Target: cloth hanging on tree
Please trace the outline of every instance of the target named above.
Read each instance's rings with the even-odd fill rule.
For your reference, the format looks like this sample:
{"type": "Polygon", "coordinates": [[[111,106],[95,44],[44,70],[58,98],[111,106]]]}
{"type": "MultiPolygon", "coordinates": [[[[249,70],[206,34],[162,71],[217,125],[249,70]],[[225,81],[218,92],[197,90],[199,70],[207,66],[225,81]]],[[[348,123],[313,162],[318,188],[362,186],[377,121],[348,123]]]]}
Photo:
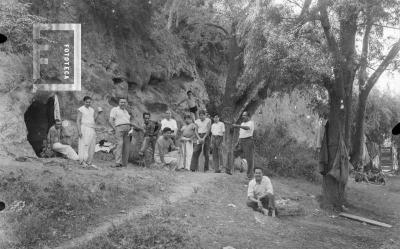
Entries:
{"type": "Polygon", "coordinates": [[[321,144],[320,154],[319,159],[319,170],[322,175],[326,175],[330,169],[329,166],[329,157],[328,144],[328,140],[327,133],[328,135],[329,122],[326,122],[325,126],[325,130],[321,144]]]}
{"type": "Polygon", "coordinates": [[[339,143],[332,167],[328,174],[332,176],[339,182],[346,184],[349,176],[349,172],[352,167],[351,163],[349,161],[349,157],[347,149],[342,135],[340,131],[339,136],[339,143]]]}
{"type": "Polygon", "coordinates": [[[54,117],[55,121],[57,119],[61,120],[60,108],[57,94],[55,94],[54,99],[54,117]]]}
{"type": "Polygon", "coordinates": [[[320,159],[319,170],[322,175],[330,175],[340,182],[346,184],[348,179],[349,172],[353,167],[349,161],[349,157],[347,149],[341,132],[339,132],[339,138],[337,150],[335,156],[331,165],[329,163],[329,153],[328,146],[329,142],[328,135],[329,123],[327,122],[325,126],[325,131],[322,143],[320,154],[320,159]]]}

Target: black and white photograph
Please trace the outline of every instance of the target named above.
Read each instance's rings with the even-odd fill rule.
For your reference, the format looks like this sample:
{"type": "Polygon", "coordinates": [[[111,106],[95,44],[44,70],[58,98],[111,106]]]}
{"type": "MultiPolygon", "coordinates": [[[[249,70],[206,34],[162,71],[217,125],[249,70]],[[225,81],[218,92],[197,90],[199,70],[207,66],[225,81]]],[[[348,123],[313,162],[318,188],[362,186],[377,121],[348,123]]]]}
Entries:
{"type": "Polygon", "coordinates": [[[0,249],[400,249],[400,0],[0,0],[0,249]]]}

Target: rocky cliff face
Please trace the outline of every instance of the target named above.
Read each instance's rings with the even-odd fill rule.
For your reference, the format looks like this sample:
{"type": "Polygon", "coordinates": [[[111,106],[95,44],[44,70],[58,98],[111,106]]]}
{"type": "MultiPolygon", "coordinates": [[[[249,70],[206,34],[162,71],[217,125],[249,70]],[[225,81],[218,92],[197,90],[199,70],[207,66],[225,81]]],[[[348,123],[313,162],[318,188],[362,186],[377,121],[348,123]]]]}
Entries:
{"type": "MultiPolygon", "coordinates": [[[[15,54],[5,53],[0,53],[0,156],[35,156],[33,148],[28,141],[28,127],[30,131],[29,136],[38,142],[48,128],[51,110],[49,101],[56,93],[60,102],[61,115],[64,120],[70,120],[69,125],[72,131],[71,140],[76,148],[77,138],[74,129],[78,106],[83,105],[82,100],[85,95],[91,96],[95,107],[103,107],[104,115],[99,118],[98,139],[114,140],[107,132],[109,128],[107,121],[110,109],[117,105],[117,97],[126,97],[137,124],[142,124],[142,112],[147,111],[151,113],[154,120],[160,119],[165,111],[173,104],[184,98],[187,90],[191,89],[202,99],[206,102],[208,98],[203,83],[197,76],[194,64],[187,56],[183,48],[177,39],[167,31],[157,26],[157,20],[152,20],[144,38],[137,34],[133,34],[121,36],[113,32],[96,13],[84,13],[84,20],[79,12],[87,6],[76,1],[69,1],[68,11],[60,7],[57,13],[43,12],[38,10],[46,11],[45,2],[33,1],[32,10],[34,14],[46,17],[51,22],[67,23],[82,22],[82,92],[42,92],[32,93],[32,58],[29,54],[24,56],[15,54]]],[[[172,110],[179,121],[183,110],[184,106],[172,110]]]]}

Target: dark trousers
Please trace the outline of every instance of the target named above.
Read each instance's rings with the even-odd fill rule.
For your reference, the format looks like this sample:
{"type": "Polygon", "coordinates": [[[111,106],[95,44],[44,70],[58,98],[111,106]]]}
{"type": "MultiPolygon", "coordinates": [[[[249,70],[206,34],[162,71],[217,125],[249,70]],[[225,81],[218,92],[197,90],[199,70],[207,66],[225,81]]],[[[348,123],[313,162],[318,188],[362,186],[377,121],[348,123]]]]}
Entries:
{"type": "Polygon", "coordinates": [[[150,145],[154,154],[154,152],[155,146],[157,138],[156,136],[145,136],[140,150],[143,154],[150,145]]]}
{"type": "Polygon", "coordinates": [[[253,170],[254,166],[253,164],[254,152],[254,141],[252,137],[247,137],[249,138],[240,138],[238,144],[235,149],[235,153],[236,155],[238,151],[240,151],[242,155],[242,158],[246,159],[248,167],[247,168],[247,177],[249,178],[253,178],[253,174],[254,174],[253,170]]]}
{"type": "MultiPolygon", "coordinates": [[[[269,194],[265,197],[260,199],[262,203],[263,208],[270,210],[275,210],[275,201],[274,196],[273,194],[269,194]]],[[[247,206],[252,208],[253,210],[258,211],[260,211],[259,210],[257,202],[252,201],[248,199],[247,202],[247,206]]]]}
{"type": "Polygon", "coordinates": [[[223,136],[212,136],[212,146],[211,144],[212,149],[213,163],[214,171],[216,172],[220,170],[220,166],[223,167],[223,159],[222,150],[223,140],[223,136]]]}
{"type": "MultiPolygon", "coordinates": [[[[190,168],[191,171],[198,171],[199,157],[202,151],[203,151],[204,157],[205,158],[204,165],[204,171],[210,170],[209,169],[209,163],[210,143],[210,138],[211,137],[207,136],[203,144],[194,144],[193,154],[192,156],[190,168]]],[[[205,133],[201,134],[198,135],[202,138],[205,136],[205,133]]]]}

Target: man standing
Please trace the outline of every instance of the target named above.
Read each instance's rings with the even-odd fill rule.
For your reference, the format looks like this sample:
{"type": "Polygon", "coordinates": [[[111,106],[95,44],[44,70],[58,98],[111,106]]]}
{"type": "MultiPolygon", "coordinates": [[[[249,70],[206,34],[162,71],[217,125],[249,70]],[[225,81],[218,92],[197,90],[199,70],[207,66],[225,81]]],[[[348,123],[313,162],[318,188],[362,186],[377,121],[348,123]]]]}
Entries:
{"type": "Polygon", "coordinates": [[[211,126],[211,143],[213,160],[213,164],[215,173],[219,173],[221,172],[220,167],[221,166],[222,168],[223,164],[222,150],[225,127],[224,123],[219,120],[219,117],[217,113],[214,117],[214,122],[211,126]]]}
{"type": "Polygon", "coordinates": [[[78,108],[78,113],[77,122],[79,138],[78,151],[79,159],[81,164],[85,167],[92,166],[90,167],[98,168],[92,164],[93,156],[94,156],[96,140],[95,123],[99,115],[102,111],[100,107],[99,107],[97,112],[91,107],[91,103],[92,99],[88,96],[83,97],[84,105],[78,108]]]}
{"type": "Polygon", "coordinates": [[[262,212],[263,214],[268,215],[268,212],[271,212],[271,216],[275,218],[275,204],[273,192],[273,188],[270,180],[267,176],[263,176],[262,169],[257,167],[254,171],[254,178],[249,182],[248,189],[248,195],[247,206],[253,208],[253,210],[262,212]]]}
{"type": "Polygon", "coordinates": [[[133,131],[133,125],[131,122],[131,116],[128,112],[126,108],[127,108],[127,102],[126,98],[121,98],[119,101],[119,106],[111,109],[110,114],[109,122],[112,127],[115,134],[117,138],[117,146],[115,152],[116,165],[112,167],[126,167],[128,163],[129,152],[130,150],[130,139],[129,137],[133,131]]]}
{"type": "Polygon", "coordinates": [[[172,118],[172,114],[170,110],[167,110],[165,114],[165,118],[161,120],[161,131],[165,128],[167,127],[171,129],[173,131],[172,138],[174,142],[175,142],[177,134],[178,128],[178,126],[176,120],[172,118]]]}
{"type": "Polygon", "coordinates": [[[69,159],[74,160],[79,160],[79,158],[77,154],[70,145],[66,145],[61,143],[61,127],[62,125],[61,120],[57,119],[55,121],[55,125],[52,126],[49,130],[48,136],[47,139],[48,143],[46,144],[51,147],[53,151],[61,153],[69,159]]]}
{"type": "Polygon", "coordinates": [[[157,140],[157,136],[160,129],[160,125],[157,122],[150,120],[151,114],[147,112],[145,112],[144,114],[143,112],[144,128],[144,139],[140,150],[139,153],[140,156],[144,156],[144,154],[149,145],[151,146],[153,152],[154,152],[156,140],[157,140]]]}
{"type": "Polygon", "coordinates": [[[206,119],[205,112],[204,110],[200,110],[199,113],[199,118],[195,122],[198,128],[196,131],[196,135],[199,139],[195,145],[194,144],[194,149],[190,167],[191,171],[198,171],[199,157],[202,151],[203,151],[205,161],[204,162],[204,171],[208,171],[209,167],[209,156],[210,142],[210,138],[209,133],[210,135],[211,124],[209,119],[206,119]]]}
{"type": "Polygon", "coordinates": [[[193,143],[196,139],[196,131],[197,127],[192,121],[192,115],[188,114],[184,116],[185,125],[181,128],[181,131],[182,135],[180,139],[181,143],[181,158],[179,168],[185,169],[186,170],[190,170],[190,166],[193,153],[193,143]]]}
{"type": "MultiPolygon", "coordinates": [[[[235,124],[231,125],[235,128],[240,128],[239,133],[239,137],[238,146],[243,153],[243,156],[246,160],[248,165],[247,170],[247,177],[249,180],[253,178],[253,168],[254,146],[253,136],[254,130],[254,123],[250,118],[247,112],[243,112],[242,117],[243,122],[239,125],[235,124]]],[[[228,174],[232,174],[229,168],[227,171],[228,174]]]]}
{"type": "Polygon", "coordinates": [[[177,155],[176,150],[178,149],[174,144],[171,138],[172,132],[173,131],[169,128],[167,127],[162,130],[162,136],[160,136],[157,140],[155,148],[154,158],[156,163],[160,163],[164,165],[169,165],[173,168],[176,168],[177,164],[177,155]],[[170,148],[173,151],[169,152],[170,148]]]}

